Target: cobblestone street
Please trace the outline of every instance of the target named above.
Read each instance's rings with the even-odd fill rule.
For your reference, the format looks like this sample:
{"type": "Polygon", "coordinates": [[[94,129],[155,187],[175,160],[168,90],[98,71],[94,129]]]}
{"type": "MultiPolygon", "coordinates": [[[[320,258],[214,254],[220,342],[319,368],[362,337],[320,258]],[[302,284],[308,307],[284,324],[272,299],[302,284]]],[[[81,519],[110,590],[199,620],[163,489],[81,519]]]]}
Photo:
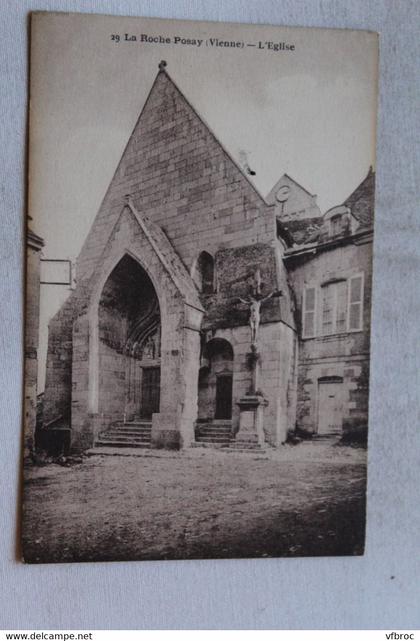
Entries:
{"type": "Polygon", "coordinates": [[[359,554],[363,552],[366,471],[366,450],[319,444],[303,444],[296,447],[285,446],[281,450],[257,453],[238,453],[197,448],[183,453],[150,450],[137,456],[102,456],[87,457],[82,464],[65,467],[54,464],[26,469],[24,528],[24,555],[27,562],[48,562],[102,560],[167,559],[359,554]]]}

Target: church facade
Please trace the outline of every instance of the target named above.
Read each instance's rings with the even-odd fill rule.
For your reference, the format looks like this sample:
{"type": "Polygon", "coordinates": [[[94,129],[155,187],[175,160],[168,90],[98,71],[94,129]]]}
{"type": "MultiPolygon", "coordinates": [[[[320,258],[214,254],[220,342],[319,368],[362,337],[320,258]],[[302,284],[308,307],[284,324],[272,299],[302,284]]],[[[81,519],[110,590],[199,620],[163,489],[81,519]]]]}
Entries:
{"type": "Polygon", "coordinates": [[[70,430],[72,451],[82,451],[94,446],[116,445],[181,448],[201,444],[237,447],[280,446],[290,431],[323,435],[367,429],[371,271],[374,177],[372,172],[343,204],[322,215],[313,196],[285,174],[264,199],[187,100],[161,63],[160,69],[77,261],[77,287],[50,322],[43,423],[45,430],[70,430]]]}

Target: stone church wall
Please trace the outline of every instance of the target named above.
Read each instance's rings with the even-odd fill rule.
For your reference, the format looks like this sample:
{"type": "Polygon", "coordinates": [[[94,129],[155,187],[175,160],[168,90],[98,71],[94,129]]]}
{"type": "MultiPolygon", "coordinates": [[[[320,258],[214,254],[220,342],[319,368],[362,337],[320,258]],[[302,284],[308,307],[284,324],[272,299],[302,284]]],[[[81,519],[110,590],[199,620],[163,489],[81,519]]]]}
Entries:
{"type": "MultiPolygon", "coordinates": [[[[267,205],[164,71],[158,75],[78,259],[76,290],[50,324],[50,340],[47,371],[46,399],[47,415],[53,419],[60,413],[71,415],[73,441],[79,449],[92,445],[96,433],[111,423],[121,408],[123,368],[118,356],[105,348],[98,339],[98,302],[105,281],[125,251],[135,257],[153,280],[162,309],[162,368],[160,413],[153,420],[152,440],[155,445],[189,445],[194,439],[193,425],[197,417],[198,348],[199,342],[197,319],[189,326],[188,314],[201,316],[198,294],[189,275],[202,249],[215,257],[217,289],[213,297],[201,298],[206,312],[203,328],[221,335],[230,333],[235,351],[233,386],[234,399],[238,399],[250,388],[246,360],[250,345],[248,318],[249,307],[236,301],[238,296],[246,297],[252,289],[251,281],[259,267],[264,285],[263,295],[281,288],[284,297],[271,299],[264,303],[261,313],[261,350],[266,376],[264,391],[269,399],[267,411],[267,438],[273,445],[283,441],[291,416],[287,401],[293,367],[294,321],[286,272],[282,261],[283,245],[277,238],[274,207],[267,205]],[[175,282],[180,282],[197,302],[189,307],[175,282]],[[143,221],[140,225],[124,205],[127,196],[143,221]]],[[[238,421],[238,409],[234,402],[234,423],[238,421]]]]}
{"type": "Polygon", "coordinates": [[[294,319],[291,310],[291,299],[284,265],[273,244],[258,243],[230,249],[219,249],[215,254],[215,277],[216,283],[215,292],[202,298],[206,313],[203,323],[203,329],[213,329],[226,327],[247,326],[248,322],[249,309],[245,303],[240,303],[239,298],[247,301],[255,286],[255,273],[259,270],[262,283],[262,296],[278,290],[282,291],[282,297],[274,297],[264,302],[261,308],[261,319],[263,323],[281,321],[293,327],[294,319]]]}
{"type": "Polygon", "coordinates": [[[120,204],[126,194],[130,194],[137,209],[163,228],[173,246],[189,271],[202,249],[213,254],[221,248],[238,247],[257,243],[272,242],[275,237],[275,223],[274,208],[267,205],[235,164],[165,72],[160,72],[129,141],[120,163],[78,260],[78,279],[84,279],[92,273],[120,210],[120,204]]]}

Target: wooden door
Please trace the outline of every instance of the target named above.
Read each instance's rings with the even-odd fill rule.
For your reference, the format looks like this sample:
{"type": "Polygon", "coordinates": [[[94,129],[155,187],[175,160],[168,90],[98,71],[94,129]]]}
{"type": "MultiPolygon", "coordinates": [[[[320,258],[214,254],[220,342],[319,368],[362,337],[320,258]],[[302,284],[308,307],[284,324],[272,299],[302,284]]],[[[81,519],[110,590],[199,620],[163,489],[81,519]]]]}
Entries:
{"type": "Polygon", "coordinates": [[[232,375],[224,375],[222,376],[218,376],[216,382],[216,404],[215,419],[231,419],[232,415],[232,375]]]}
{"type": "Polygon", "coordinates": [[[337,434],[342,432],[342,423],[344,410],[343,395],[343,382],[320,382],[318,388],[318,434],[337,434]]]}
{"type": "Polygon", "coordinates": [[[142,377],[141,409],[140,414],[142,419],[151,419],[153,413],[159,412],[160,396],[160,367],[149,367],[143,368],[142,377]]]}

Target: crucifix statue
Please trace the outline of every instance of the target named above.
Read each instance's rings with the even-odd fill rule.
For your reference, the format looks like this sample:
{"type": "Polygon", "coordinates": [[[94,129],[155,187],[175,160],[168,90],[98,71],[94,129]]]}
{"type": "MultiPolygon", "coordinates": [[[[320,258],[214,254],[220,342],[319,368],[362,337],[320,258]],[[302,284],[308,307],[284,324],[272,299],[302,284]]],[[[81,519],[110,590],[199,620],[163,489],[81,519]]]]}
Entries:
{"type": "Polygon", "coordinates": [[[260,312],[262,304],[273,297],[281,297],[283,293],[279,290],[275,290],[264,296],[262,293],[262,283],[260,269],[257,269],[254,275],[254,284],[252,294],[247,298],[249,299],[238,298],[239,301],[249,306],[250,313],[249,314],[249,322],[251,330],[251,348],[255,353],[257,347],[259,326],[261,319],[261,312],[260,312]]]}
{"type": "Polygon", "coordinates": [[[236,443],[243,444],[247,447],[261,447],[265,444],[264,427],[264,409],[268,403],[260,386],[261,368],[261,357],[258,351],[258,336],[261,317],[261,307],[269,299],[282,296],[282,291],[274,290],[269,293],[262,293],[264,288],[259,267],[254,273],[251,292],[246,299],[238,297],[238,301],[249,307],[249,323],[251,331],[251,351],[246,355],[248,368],[252,371],[248,391],[238,401],[240,411],[239,430],[236,436],[236,443]]]}

